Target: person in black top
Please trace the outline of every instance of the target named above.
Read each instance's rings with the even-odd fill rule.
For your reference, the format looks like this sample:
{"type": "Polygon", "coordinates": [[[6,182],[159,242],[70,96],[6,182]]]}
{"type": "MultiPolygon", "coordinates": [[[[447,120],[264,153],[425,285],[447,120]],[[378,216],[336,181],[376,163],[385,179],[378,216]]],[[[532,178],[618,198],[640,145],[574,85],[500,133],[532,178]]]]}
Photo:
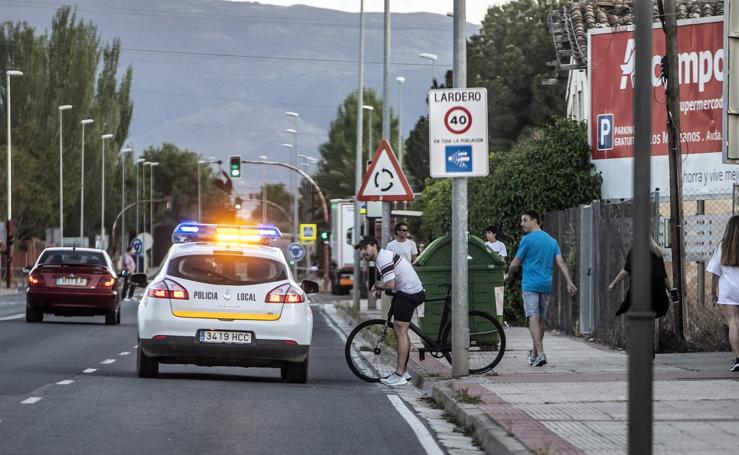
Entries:
{"type": "MultiPolygon", "coordinates": [[[[650,283],[652,308],[655,312],[655,318],[659,318],[665,315],[669,307],[669,302],[668,291],[670,287],[662,255],[659,247],[654,240],[650,239],[651,279],[650,283]]],[[[618,274],[609,286],[609,290],[613,290],[618,283],[631,273],[631,260],[632,250],[630,249],[628,253],[624,267],[618,274]]],[[[630,289],[615,316],[620,315],[628,311],[631,305],[630,289]]]]}

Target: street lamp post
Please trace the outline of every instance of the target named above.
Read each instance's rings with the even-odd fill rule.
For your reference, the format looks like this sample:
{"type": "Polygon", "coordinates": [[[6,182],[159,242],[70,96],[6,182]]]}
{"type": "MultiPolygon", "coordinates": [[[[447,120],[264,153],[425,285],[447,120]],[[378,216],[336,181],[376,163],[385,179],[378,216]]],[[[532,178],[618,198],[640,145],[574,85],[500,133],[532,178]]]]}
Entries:
{"type": "MultiPolygon", "coordinates": [[[[265,178],[265,172],[266,166],[262,166],[262,220],[262,224],[266,224],[267,214],[266,205],[267,207],[266,200],[266,196],[267,188],[265,178]]],[[[259,155],[258,158],[263,161],[269,158],[265,155],[259,155]]]]}
{"type": "Polygon", "coordinates": [[[420,53],[419,56],[420,58],[425,59],[430,61],[432,66],[432,83],[433,85],[433,81],[436,79],[435,70],[435,65],[438,58],[439,57],[435,54],[427,53],[420,53]]]}
{"type": "Polygon", "coordinates": [[[140,163],[143,167],[143,163],[147,160],[140,158],[134,162],[134,170],[136,174],[136,235],[138,236],[140,232],[139,213],[139,196],[140,192],[139,187],[139,173],[137,167],[140,163]]]}
{"type": "Polygon", "coordinates": [[[64,232],[63,198],[63,117],[62,113],[67,110],[72,109],[73,105],[63,105],[58,107],[59,115],[59,205],[60,239],[60,246],[63,246],[64,232]]]}
{"type": "MultiPolygon", "coordinates": [[[[293,203],[292,208],[293,224],[292,228],[293,232],[293,242],[296,242],[298,238],[298,223],[299,219],[298,214],[298,199],[297,178],[292,172],[290,178],[293,195],[293,203]]],[[[298,140],[298,130],[299,114],[294,112],[285,112],[285,115],[294,118],[294,129],[286,129],[287,132],[293,135],[293,146],[292,150],[291,163],[293,166],[297,166],[298,140]]]]}
{"type": "Polygon", "coordinates": [[[107,243],[105,240],[105,228],[104,224],[105,218],[104,216],[105,212],[105,141],[114,137],[113,134],[108,133],[101,135],[101,168],[101,228],[100,235],[101,249],[107,249],[107,243]]]}
{"type": "Polygon", "coordinates": [[[6,70],[7,83],[6,88],[7,100],[6,104],[7,118],[7,212],[6,235],[6,241],[7,253],[6,260],[7,278],[6,283],[8,289],[12,284],[13,234],[12,217],[12,200],[11,169],[12,152],[11,129],[11,85],[10,83],[11,77],[16,77],[23,76],[22,71],[12,70],[6,70]]]}
{"type": "Polygon", "coordinates": [[[94,119],[84,119],[81,121],[82,129],[81,156],[81,176],[80,217],[80,246],[85,246],[84,241],[84,178],[85,168],[84,164],[85,156],[85,126],[94,122],[94,119]]]}
{"type": "Polygon", "coordinates": [[[153,231],[153,172],[153,168],[159,165],[159,162],[149,162],[150,172],[150,230],[150,234],[152,237],[152,245],[150,257],[150,267],[153,267],[153,238],[154,240],[153,231]]]}
{"type": "Polygon", "coordinates": [[[396,81],[398,84],[398,146],[397,144],[399,163],[402,170],[403,167],[404,156],[403,151],[403,144],[402,117],[402,88],[405,81],[405,78],[401,76],[396,77],[396,81]]]}
{"type": "MultiPolygon", "coordinates": [[[[296,211],[292,209],[294,209],[295,197],[292,186],[293,184],[294,176],[290,175],[289,180],[289,186],[290,184],[289,192],[291,193],[291,215],[293,222],[291,228],[292,232],[292,241],[295,242],[297,238],[297,222],[296,211]]],[[[293,160],[294,144],[284,143],[283,142],[282,146],[290,150],[290,158],[289,162],[294,168],[293,160]]],[[[288,132],[292,132],[295,130],[285,130],[288,132]]]]}
{"type": "Polygon", "coordinates": [[[121,179],[121,226],[121,255],[125,254],[126,250],[125,218],[125,212],[126,208],[125,199],[125,167],[126,169],[125,153],[133,153],[133,148],[128,147],[121,150],[120,149],[119,156],[121,164],[121,170],[122,174],[121,179]]]}

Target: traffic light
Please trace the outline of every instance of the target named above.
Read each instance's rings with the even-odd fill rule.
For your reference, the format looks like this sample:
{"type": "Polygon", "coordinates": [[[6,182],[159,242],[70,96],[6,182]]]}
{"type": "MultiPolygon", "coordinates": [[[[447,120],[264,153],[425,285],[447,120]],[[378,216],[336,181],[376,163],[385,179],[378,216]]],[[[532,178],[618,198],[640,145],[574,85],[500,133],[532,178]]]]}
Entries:
{"type": "Polygon", "coordinates": [[[241,159],[240,155],[233,155],[229,157],[229,174],[231,178],[241,178],[241,159]]]}
{"type": "Polygon", "coordinates": [[[236,197],[234,203],[234,208],[237,210],[241,210],[243,201],[242,198],[238,197],[236,197]]]}
{"type": "Polygon", "coordinates": [[[330,241],[330,231],[321,231],[319,235],[320,240],[326,243],[330,241]]]}

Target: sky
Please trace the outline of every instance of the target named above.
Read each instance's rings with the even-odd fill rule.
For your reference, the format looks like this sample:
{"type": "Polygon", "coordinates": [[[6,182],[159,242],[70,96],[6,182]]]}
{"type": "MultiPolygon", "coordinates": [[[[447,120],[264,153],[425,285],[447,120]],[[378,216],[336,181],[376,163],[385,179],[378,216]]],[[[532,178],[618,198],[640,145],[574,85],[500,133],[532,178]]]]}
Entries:
{"type": "MultiPolygon", "coordinates": [[[[422,12],[429,12],[443,14],[453,11],[453,0],[390,0],[391,13],[422,12]]],[[[351,12],[358,12],[360,0],[304,0],[300,1],[290,0],[259,0],[259,3],[286,6],[298,4],[351,12]]],[[[508,0],[466,0],[466,11],[467,21],[471,23],[480,24],[489,6],[500,5],[508,0]]],[[[364,0],[364,7],[366,12],[384,12],[384,0],[364,0]]],[[[250,0],[231,0],[235,1],[252,1],[250,0]]]]}

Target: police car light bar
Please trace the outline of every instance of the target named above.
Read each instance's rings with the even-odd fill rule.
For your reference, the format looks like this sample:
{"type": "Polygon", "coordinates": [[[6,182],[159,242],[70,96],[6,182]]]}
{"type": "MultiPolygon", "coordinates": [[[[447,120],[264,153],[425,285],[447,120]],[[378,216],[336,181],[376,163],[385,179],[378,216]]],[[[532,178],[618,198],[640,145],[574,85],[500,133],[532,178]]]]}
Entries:
{"type": "Polygon", "coordinates": [[[173,232],[172,237],[172,243],[202,242],[206,243],[229,244],[256,244],[265,243],[271,240],[277,240],[281,238],[281,232],[276,226],[270,225],[247,226],[207,224],[189,222],[185,223],[180,223],[173,232]]]}

